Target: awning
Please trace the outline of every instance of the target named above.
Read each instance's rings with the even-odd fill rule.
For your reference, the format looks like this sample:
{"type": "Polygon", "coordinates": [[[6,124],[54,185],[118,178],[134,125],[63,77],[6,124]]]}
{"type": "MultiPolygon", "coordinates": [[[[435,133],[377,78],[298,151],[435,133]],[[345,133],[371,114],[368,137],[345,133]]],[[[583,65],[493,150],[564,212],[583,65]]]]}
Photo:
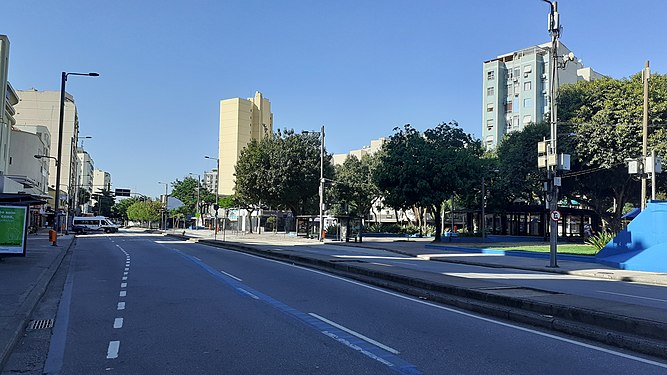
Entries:
{"type": "Polygon", "coordinates": [[[633,219],[642,212],[640,208],[635,208],[626,214],[622,216],[622,219],[633,219]]]}
{"type": "Polygon", "coordinates": [[[18,194],[6,193],[0,193],[0,204],[28,205],[36,205],[48,203],[45,201],[41,197],[29,194],[24,194],[16,193],[18,194]]]}

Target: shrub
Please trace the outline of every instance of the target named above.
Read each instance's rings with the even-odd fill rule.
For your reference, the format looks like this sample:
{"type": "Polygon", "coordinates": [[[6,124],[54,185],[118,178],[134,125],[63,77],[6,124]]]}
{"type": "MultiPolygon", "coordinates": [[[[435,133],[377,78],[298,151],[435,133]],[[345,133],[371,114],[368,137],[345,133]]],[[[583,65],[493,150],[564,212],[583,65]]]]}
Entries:
{"type": "Polygon", "coordinates": [[[400,225],[396,224],[389,224],[384,226],[382,231],[385,233],[391,233],[396,234],[401,233],[402,228],[401,227],[400,225]]]}
{"type": "Polygon", "coordinates": [[[410,224],[402,228],[401,233],[411,235],[418,233],[419,233],[419,228],[416,226],[412,224],[410,224]]]}
{"type": "Polygon", "coordinates": [[[594,247],[598,251],[600,250],[615,237],[614,233],[606,231],[602,231],[586,239],[585,243],[594,247]]]}
{"type": "Polygon", "coordinates": [[[365,232],[370,233],[378,233],[382,232],[382,224],[380,223],[375,222],[365,226],[364,228],[365,232]]]}

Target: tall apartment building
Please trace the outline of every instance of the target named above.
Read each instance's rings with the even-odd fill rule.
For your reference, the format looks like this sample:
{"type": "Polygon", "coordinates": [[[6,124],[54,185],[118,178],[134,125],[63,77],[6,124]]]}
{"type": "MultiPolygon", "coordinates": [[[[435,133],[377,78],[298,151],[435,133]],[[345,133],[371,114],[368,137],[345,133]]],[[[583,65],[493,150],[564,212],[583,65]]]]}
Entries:
{"type": "Polygon", "coordinates": [[[8,78],[9,50],[9,38],[5,35],[0,35],[0,129],[0,193],[4,192],[8,192],[19,186],[14,181],[9,179],[5,176],[7,173],[9,165],[9,153],[11,129],[15,122],[13,105],[17,103],[11,103],[9,94],[13,92],[9,83],[8,78]]]}
{"type": "MultiPolygon", "coordinates": [[[[500,143],[505,134],[523,129],[526,125],[532,122],[541,122],[549,111],[549,71],[550,67],[549,50],[550,42],[499,56],[483,63],[483,76],[482,141],[487,149],[493,149],[500,143]]],[[[589,68],[585,68],[581,61],[571,61],[563,68],[558,68],[558,86],[583,80],[599,79],[603,76],[589,68]]],[[[557,49],[558,56],[563,56],[572,52],[560,42],[557,49]]]]}
{"type": "MultiPolygon", "coordinates": [[[[19,102],[15,107],[17,112],[15,116],[17,125],[43,125],[49,129],[51,136],[50,152],[52,157],[57,158],[59,133],[59,123],[60,91],[38,91],[32,88],[31,90],[18,90],[19,102]]],[[[73,187],[76,183],[78,171],[77,165],[76,148],[78,141],[79,123],[76,105],[72,96],[66,92],[65,96],[61,163],[61,191],[66,193],[67,197],[74,193],[73,187]]],[[[55,159],[49,159],[49,170],[53,172],[49,174],[49,187],[55,190],[56,168],[55,159]]]]}
{"type": "Polygon", "coordinates": [[[267,136],[271,136],[273,129],[273,116],[270,101],[257,91],[254,97],[246,99],[237,98],[221,100],[220,105],[219,149],[218,193],[222,195],[230,195],[234,193],[235,181],[234,176],[236,163],[244,147],[253,139],[260,140],[267,136]]]}
{"type": "Polygon", "coordinates": [[[77,165],[78,169],[77,176],[77,183],[74,185],[75,187],[74,195],[77,196],[77,203],[75,203],[76,210],[81,209],[81,212],[86,213],[92,212],[91,197],[94,191],[94,185],[93,181],[94,173],[94,162],[89,153],[80,147],[77,150],[77,156],[78,160],[77,165]],[[88,194],[88,200],[82,199],[81,194],[84,191],[88,194]],[[78,202],[81,202],[80,207],[78,202]]]}
{"type": "MultiPolygon", "coordinates": [[[[99,193],[103,190],[111,190],[111,177],[110,173],[100,169],[94,169],[92,173],[92,188],[93,194],[99,193]]],[[[93,206],[97,205],[97,200],[93,198],[91,201],[93,206]]]]}
{"type": "Polygon", "coordinates": [[[215,194],[216,190],[215,190],[218,185],[217,181],[217,171],[218,170],[214,169],[210,171],[205,171],[203,176],[202,183],[203,187],[210,192],[215,194]]]}
{"type": "Polygon", "coordinates": [[[94,169],[92,178],[93,192],[97,193],[103,190],[111,190],[111,176],[109,172],[99,169],[94,169]]]}

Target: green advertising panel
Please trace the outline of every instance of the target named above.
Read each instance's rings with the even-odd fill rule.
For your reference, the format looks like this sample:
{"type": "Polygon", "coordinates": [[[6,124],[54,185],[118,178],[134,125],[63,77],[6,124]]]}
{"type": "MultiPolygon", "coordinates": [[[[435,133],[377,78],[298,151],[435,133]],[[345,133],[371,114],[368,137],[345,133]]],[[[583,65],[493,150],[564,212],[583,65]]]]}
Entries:
{"type": "Polygon", "coordinates": [[[9,255],[25,255],[25,242],[27,215],[27,208],[19,206],[0,206],[0,256],[9,255]]]}

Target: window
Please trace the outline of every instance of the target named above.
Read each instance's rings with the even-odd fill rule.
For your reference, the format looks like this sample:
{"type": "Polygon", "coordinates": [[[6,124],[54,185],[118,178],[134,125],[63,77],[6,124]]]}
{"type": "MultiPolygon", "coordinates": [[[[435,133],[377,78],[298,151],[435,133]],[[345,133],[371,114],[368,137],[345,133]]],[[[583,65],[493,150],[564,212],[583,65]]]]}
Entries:
{"type": "Polygon", "coordinates": [[[524,91],[530,91],[532,89],[532,85],[531,81],[527,81],[525,82],[524,83],[524,91]]]}
{"type": "Polygon", "coordinates": [[[523,102],[523,107],[526,108],[531,108],[532,106],[532,98],[525,98],[523,102]]]}
{"type": "Polygon", "coordinates": [[[525,66],[524,67],[524,78],[527,78],[532,71],[532,67],[529,65],[525,66]]]}
{"type": "Polygon", "coordinates": [[[488,72],[487,73],[487,80],[494,80],[495,78],[495,73],[494,71],[490,71],[488,72]]]}
{"type": "Polygon", "coordinates": [[[515,78],[519,78],[520,76],[520,68],[514,68],[514,76],[515,78]]]}
{"type": "Polygon", "coordinates": [[[506,112],[512,112],[513,110],[513,101],[512,103],[511,101],[506,103],[506,112]]]}
{"type": "Polygon", "coordinates": [[[517,115],[513,117],[513,125],[516,127],[520,126],[519,125],[519,116],[517,115]]]}
{"type": "Polygon", "coordinates": [[[492,130],[494,124],[494,120],[492,119],[488,119],[486,123],[487,129],[488,131],[492,130]]]}
{"type": "Polygon", "coordinates": [[[511,96],[513,94],[512,90],[512,86],[513,85],[509,84],[507,86],[507,96],[511,96]]]}
{"type": "Polygon", "coordinates": [[[487,112],[493,112],[494,110],[494,105],[492,104],[487,104],[487,112]]]}
{"type": "Polygon", "coordinates": [[[493,96],[494,94],[494,87],[492,86],[487,88],[487,96],[493,96]]]}

